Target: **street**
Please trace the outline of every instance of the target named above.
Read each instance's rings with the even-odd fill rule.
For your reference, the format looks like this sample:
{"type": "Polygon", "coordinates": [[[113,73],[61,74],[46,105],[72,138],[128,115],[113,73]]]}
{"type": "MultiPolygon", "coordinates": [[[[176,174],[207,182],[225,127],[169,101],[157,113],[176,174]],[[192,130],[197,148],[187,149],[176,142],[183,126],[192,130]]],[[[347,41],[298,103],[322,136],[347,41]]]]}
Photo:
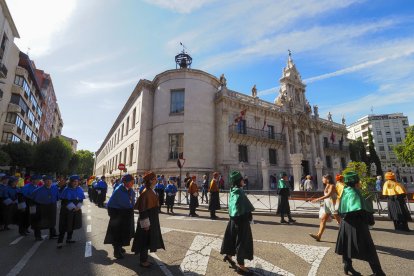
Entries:
{"type": "MultiPolygon", "coordinates": [[[[83,228],[74,232],[75,244],[65,245],[60,251],[56,247],[56,240],[46,240],[36,243],[32,234],[23,238],[19,236],[15,227],[11,230],[0,233],[0,259],[1,275],[125,275],[188,275],[236,275],[219,253],[222,237],[229,216],[223,212],[218,213],[219,220],[213,221],[208,218],[208,213],[200,210],[198,218],[187,218],[187,210],[177,208],[175,217],[162,213],[160,217],[166,251],[162,250],[151,255],[152,268],[148,269],[139,266],[138,256],[130,252],[130,247],[125,248],[127,252],[125,259],[117,260],[113,257],[112,246],[103,244],[108,221],[107,209],[99,208],[86,199],[83,209],[83,228]]],[[[255,215],[252,227],[254,242],[255,259],[245,265],[252,267],[257,275],[343,275],[341,259],[334,251],[338,227],[335,222],[329,223],[320,243],[315,241],[307,234],[317,232],[319,222],[317,218],[296,217],[297,221],[294,225],[280,225],[276,216],[255,215]]],[[[379,254],[380,261],[387,275],[405,275],[414,269],[414,233],[403,234],[394,232],[391,221],[378,221],[371,232],[379,254]]],[[[368,263],[355,260],[354,267],[364,275],[372,274],[368,263]]],[[[42,231],[45,236],[48,231],[42,231]]],[[[411,230],[414,224],[410,224],[411,230]]]]}

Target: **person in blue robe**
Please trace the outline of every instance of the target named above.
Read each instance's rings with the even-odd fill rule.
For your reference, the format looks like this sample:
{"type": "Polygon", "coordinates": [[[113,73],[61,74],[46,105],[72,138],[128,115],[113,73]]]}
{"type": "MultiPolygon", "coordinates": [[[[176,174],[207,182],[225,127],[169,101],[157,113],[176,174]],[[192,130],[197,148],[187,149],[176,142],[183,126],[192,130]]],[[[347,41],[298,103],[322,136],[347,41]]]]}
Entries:
{"type": "Polygon", "coordinates": [[[3,191],[1,203],[3,206],[3,208],[4,230],[9,230],[11,229],[7,226],[14,224],[18,224],[18,220],[17,205],[18,204],[17,195],[18,190],[17,186],[18,178],[14,177],[10,177],[8,181],[8,185],[6,187],[3,191]]]}
{"type": "Polygon", "coordinates": [[[178,190],[174,183],[175,178],[174,177],[170,177],[169,179],[169,183],[165,189],[166,198],[167,212],[168,214],[171,211],[172,214],[174,214],[173,208],[176,194],[178,190]]]}
{"type": "Polygon", "coordinates": [[[6,190],[7,188],[8,176],[5,175],[7,174],[1,173],[0,176],[0,231],[7,230],[5,227],[5,223],[4,212],[5,206],[3,202],[5,199],[6,190]]]}
{"type": "Polygon", "coordinates": [[[104,203],[106,199],[107,187],[108,187],[106,182],[105,180],[105,176],[102,176],[100,181],[98,181],[95,187],[96,193],[96,202],[97,206],[102,208],[104,207],[104,203]]]}
{"type": "Polygon", "coordinates": [[[155,186],[154,190],[158,196],[159,204],[159,211],[161,214],[161,207],[164,203],[164,202],[165,187],[163,183],[163,178],[161,177],[158,178],[158,182],[155,186]]]}
{"type": "Polygon", "coordinates": [[[122,180],[120,179],[116,179],[114,185],[113,186],[113,190],[112,194],[115,192],[116,188],[122,184],[122,180]]]}
{"type": "Polygon", "coordinates": [[[141,184],[141,186],[139,188],[139,195],[141,195],[145,188],[145,184],[141,184]]]}
{"type": "Polygon", "coordinates": [[[24,211],[20,214],[22,222],[19,225],[19,233],[22,235],[30,233],[28,229],[31,224],[33,226],[36,219],[36,205],[33,199],[33,194],[34,190],[38,188],[41,179],[41,175],[32,175],[29,183],[28,183],[23,187],[21,189],[21,194],[25,203],[25,207],[24,211]]]}
{"type": "Polygon", "coordinates": [[[104,242],[104,244],[112,244],[114,251],[114,257],[118,259],[124,258],[125,250],[121,247],[125,246],[129,246],[131,240],[134,235],[134,213],[133,208],[135,204],[135,193],[133,189],[134,180],[133,175],[127,174],[122,177],[122,183],[115,190],[108,201],[107,206],[109,218],[110,217],[104,242]]]}
{"type": "Polygon", "coordinates": [[[55,230],[56,222],[57,206],[57,202],[59,199],[59,190],[57,185],[52,185],[52,176],[45,176],[43,180],[44,180],[44,185],[38,188],[33,191],[32,198],[36,205],[36,218],[33,224],[34,231],[35,235],[35,239],[38,241],[42,240],[41,233],[41,229],[49,229],[49,239],[55,239],[58,237],[55,230]]]}
{"type": "Polygon", "coordinates": [[[63,244],[63,240],[66,233],[67,233],[66,243],[69,244],[76,242],[72,238],[74,230],[80,229],[82,226],[82,213],[81,208],[83,203],[83,199],[85,199],[84,193],[81,187],[79,187],[79,181],[80,179],[78,175],[72,175],[69,179],[69,183],[60,196],[61,202],[60,214],[59,219],[59,234],[57,247],[58,249],[62,248],[63,244]]]}

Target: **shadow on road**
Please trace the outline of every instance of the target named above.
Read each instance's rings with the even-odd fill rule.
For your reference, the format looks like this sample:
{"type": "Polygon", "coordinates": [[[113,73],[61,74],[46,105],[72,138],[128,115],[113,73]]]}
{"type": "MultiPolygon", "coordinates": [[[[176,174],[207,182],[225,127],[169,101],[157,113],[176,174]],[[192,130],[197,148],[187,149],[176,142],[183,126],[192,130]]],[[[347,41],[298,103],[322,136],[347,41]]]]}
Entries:
{"type": "Polygon", "coordinates": [[[414,251],[410,250],[401,249],[388,247],[384,246],[376,245],[377,250],[381,251],[379,252],[378,253],[386,255],[398,256],[398,257],[410,260],[414,260],[414,251]]]}

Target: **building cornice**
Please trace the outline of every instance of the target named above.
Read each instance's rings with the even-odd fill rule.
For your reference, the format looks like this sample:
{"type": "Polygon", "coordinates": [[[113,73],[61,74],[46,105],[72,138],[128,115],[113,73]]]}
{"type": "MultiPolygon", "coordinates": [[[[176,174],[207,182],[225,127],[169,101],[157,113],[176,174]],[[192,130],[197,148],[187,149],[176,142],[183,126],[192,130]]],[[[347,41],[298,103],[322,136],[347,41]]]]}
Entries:
{"type": "Polygon", "coordinates": [[[12,31],[14,37],[19,38],[20,38],[17,28],[13,20],[12,16],[8,7],[5,1],[4,0],[0,0],[0,4],[4,13],[5,17],[9,22],[10,27],[12,31]]]}

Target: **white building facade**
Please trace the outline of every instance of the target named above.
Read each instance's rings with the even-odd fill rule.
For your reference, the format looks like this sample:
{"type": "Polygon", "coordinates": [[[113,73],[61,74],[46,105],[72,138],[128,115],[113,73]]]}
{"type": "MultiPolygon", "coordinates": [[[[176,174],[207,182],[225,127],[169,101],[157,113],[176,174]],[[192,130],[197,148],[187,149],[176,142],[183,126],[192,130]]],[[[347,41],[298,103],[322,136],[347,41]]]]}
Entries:
{"type": "Polygon", "coordinates": [[[380,159],[382,169],[384,172],[390,169],[397,173],[397,176],[401,177],[406,182],[414,182],[414,167],[411,167],[398,161],[396,156],[392,149],[396,145],[401,144],[404,140],[409,124],[408,117],[403,115],[403,113],[392,113],[394,114],[372,115],[368,115],[347,126],[348,134],[348,138],[354,140],[361,138],[364,143],[368,146],[368,132],[371,131],[373,138],[375,149],[380,159]]]}
{"type": "Polygon", "coordinates": [[[251,188],[268,190],[271,177],[284,171],[293,176],[296,191],[298,190],[301,176],[309,174],[319,180],[324,173],[339,173],[349,160],[346,125],[333,122],[330,116],[327,120],[319,117],[317,105],[312,109],[305,96],[305,86],[290,56],[280,79],[281,88],[274,104],[258,99],[256,87],[253,87],[251,96],[228,89],[224,75],[219,78],[200,70],[185,68],[165,71],[157,75],[152,81],[140,80],[96,154],[95,175],[119,176],[120,172],[117,168],[119,163],[125,164],[128,172],[134,174],[141,174],[146,170],[151,170],[158,174],[178,176],[177,158],[182,158],[186,160],[182,171],[197,175],[199,180],[203,174],[220,171],[226,181],[231,170],[239,170],[248,177],[251,188]]]}

